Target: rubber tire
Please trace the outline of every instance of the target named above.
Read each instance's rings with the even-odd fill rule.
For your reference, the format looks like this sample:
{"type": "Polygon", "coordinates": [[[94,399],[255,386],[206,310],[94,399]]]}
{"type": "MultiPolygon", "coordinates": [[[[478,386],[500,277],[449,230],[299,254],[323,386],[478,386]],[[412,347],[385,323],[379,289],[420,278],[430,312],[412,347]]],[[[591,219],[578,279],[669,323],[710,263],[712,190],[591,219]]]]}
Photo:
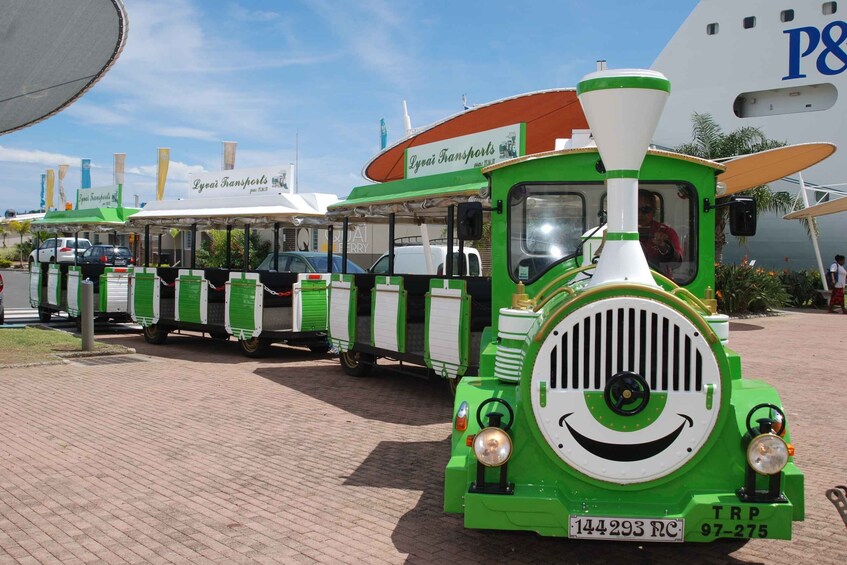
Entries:
{"type": "Polygon", "coordinates": [[[207,332],[212,339],[220,341],[228,341],[231,335],[225,331],[210,331],[207,332]]]}
{"type": "Polygon", "coordinates": [[[313,353],[318,354],[325,354],[329,352],[331,348],[329,342],[324,342],[320,343],[315,343],[308,345],[309,350],[313,353]]]}
{"type": "Polygon", "coordinates": [[[357,377],[364,377],[368,375],[376,364],[376,358],[372,355],[355,351],[340,352],[339,359],[343,370],[348,376],[357,377]]]}
{"type": "Polygon", "coordinates": [[[243,354],[247,357],[252,358],[261,358],[267,356],[270,351],[272,341],[264,338],[256,337],[245,340],[238,340],[239,345],[243,354]]]}
{"type": "Polygon", "coordinates": [[[52,311],[42,307],[39,307],[38,310],[39,321],[45,324],[50,322],[52,315],[52,311]]]}
{"type": "Polygon", "coordinates": [[[169,331],[156,324],[151,324],[143,327],[143,333],[145,341],[150,344],[159,345],[163,344],[166,341],[169,331]]]}
{"type": "Polygon", "coordinates": [[[0,325],[4,325],[5,311],[4,309],[1,305],[0,308],[0,325]]]}

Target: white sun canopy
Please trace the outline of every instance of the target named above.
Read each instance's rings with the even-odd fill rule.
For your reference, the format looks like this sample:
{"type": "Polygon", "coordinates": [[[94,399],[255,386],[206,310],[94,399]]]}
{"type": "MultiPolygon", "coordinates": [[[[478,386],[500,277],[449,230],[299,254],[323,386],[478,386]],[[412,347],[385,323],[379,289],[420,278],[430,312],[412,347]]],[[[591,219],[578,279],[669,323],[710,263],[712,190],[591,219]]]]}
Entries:
{"type": "Polygon", "coordinates": [[[156,201],[148,203],[143,209],[128,220],[129,226],[140,227],[148,225],[175,227],[189,227],[195,224],[202,229],[220,229],[230,225],[250,225],[254,227],[270,227],[277,222],[298,225],[323,225],[329,223],[325,216],[328,206],[340,200],[336,195],[315,193],[299,193],[244,197],[227,197],[156,201]]]}

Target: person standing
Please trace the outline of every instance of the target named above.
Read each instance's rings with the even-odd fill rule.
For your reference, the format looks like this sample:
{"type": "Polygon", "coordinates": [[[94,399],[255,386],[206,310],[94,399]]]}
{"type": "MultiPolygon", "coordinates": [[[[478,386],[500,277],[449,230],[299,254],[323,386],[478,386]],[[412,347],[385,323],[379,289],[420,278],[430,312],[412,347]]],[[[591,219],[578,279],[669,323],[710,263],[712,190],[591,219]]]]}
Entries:
{"type": "Polygon", "coordinates": [[[840,306],[843,314],[847,314],[847,309],[845,306],[845,299],[844,295],[845,285],[847,281],[847,270],[844,266],[845,260],[845,256],[840,254],[835,256],[835,262],[830,266],[829,275],[831,290],[831,295],[829,307],[829,312],[834,314],[836,306],[840,306]]]}

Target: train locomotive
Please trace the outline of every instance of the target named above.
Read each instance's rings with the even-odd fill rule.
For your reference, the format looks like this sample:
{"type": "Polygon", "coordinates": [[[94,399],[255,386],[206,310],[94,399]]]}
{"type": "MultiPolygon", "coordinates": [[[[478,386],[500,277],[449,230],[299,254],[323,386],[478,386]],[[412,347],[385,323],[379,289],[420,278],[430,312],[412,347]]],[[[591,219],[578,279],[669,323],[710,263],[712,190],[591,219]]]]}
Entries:
{"type": "MultiPolygon", "coordinates": [[[[791,538],[792,522],[804,519],[803,476],[795,464],[788,425],[777,390],[763,382],[742,377],[740,357],[728,347],[728,319],[714,308],[714,236],[717,163],[648,147],[671,86],[662,74],[644,70],[605,70],[587,75],[576,88],[596,145],[517,158],[482,169],[490,183],[492,258],[492,325],[481,346],[478,375],[462,377],[456,388],[450,458],[445,473],[444,510],[461,515],[468,528],[534,531],[542,535],[615,540],[706,543],[720,538],[791,538]],[[683,252],[667,272],[648,261],[639,238],[639,191],[647,190],[669,217],[676,208],[683,252]],[[608,217],[602,237],[585,237],[584,218],[596,209],[608,217]],[[572,224],[571,231],[552,243],[548,235],[572,224]],[[573,254],[557,248],[570,241],[573,254]],[[602,240],[599,251],[586,242],[602,240]]],[[[739,199],[730,212],[733,221],[751,220],[750,202],[739,199]]],[[[462,218],[478,217],[479,204],[462,218]]]]}

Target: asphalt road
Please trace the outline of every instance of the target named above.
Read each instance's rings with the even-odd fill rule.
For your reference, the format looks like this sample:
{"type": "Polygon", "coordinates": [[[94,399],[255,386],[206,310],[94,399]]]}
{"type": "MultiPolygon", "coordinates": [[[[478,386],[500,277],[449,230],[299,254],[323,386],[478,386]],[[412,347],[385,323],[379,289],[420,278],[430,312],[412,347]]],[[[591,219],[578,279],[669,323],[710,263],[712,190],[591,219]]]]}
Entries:
{"type": "Polygon", "coordinates": [[[5,308],[29,308],[28,289],[29,274],[27,270],[11,269],[0,269],[0,274],[3,278],[4,284],[3,298],[5,308]]]}

